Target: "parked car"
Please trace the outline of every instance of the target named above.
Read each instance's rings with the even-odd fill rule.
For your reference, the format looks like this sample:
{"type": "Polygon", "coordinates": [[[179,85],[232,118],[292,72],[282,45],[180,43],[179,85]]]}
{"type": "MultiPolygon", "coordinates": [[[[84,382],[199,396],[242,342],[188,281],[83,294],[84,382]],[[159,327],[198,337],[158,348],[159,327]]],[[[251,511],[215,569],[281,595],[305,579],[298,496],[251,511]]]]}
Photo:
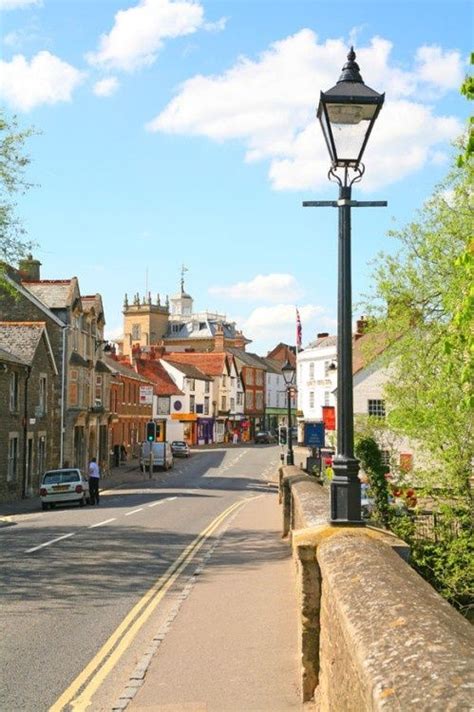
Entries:
{"type": "Polygon", "coordinates": [[[190,457],[190,449],[188,445],[185,441],[171,441],[171,448],[173,456],[178,457],[190,457]]]}
{"type": "Polygon", "coordinates": [[[173,467],[173,453],[169,442],[149,442],[145,441],[141,443],[140,450],[139,464],[143,472],[147,472],[149,470],[150,462],[150,455],[152,452],[152,466],[153,472],[157,466],[167,470],[173,467]]]}
{"type": "Polygon", "coordinates": [[[255,436],[255,443],[258,444],[267,444],[274,443],[276,440],[272,433],[268,431],[259,431],[255,436]]]}
{"type": "Polygon", "coordinates": [[[56,470],[52,470],[45,472],[42,478],[40,489],[40,495],[43,511],[53,507],[57,504],[62,504],[75,502],[82,506],[87,503],[90,503],[89,490],[89,484],[87,480],[78,468],[63,468],[56,470]]]}

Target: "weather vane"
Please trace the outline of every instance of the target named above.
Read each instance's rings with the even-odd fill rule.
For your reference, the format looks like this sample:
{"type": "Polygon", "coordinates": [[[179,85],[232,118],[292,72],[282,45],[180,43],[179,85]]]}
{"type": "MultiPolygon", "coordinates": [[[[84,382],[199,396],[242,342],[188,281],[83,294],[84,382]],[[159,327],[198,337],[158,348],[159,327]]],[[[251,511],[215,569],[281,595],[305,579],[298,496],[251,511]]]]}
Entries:
{"type": "Polygon", "coordinates": [[[181,293],[184,293],[184,275],[188,270],[188,269],[183,262],[181,270],[181,293]]]}

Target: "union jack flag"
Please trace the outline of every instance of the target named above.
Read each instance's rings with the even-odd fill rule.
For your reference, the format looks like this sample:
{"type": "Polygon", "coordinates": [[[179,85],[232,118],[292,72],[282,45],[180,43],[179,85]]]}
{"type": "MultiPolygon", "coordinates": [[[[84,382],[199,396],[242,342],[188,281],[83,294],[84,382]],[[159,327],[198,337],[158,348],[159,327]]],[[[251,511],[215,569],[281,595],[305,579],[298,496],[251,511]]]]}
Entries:
{"type": "Polygon", "coordinates": [[[298,351],[302,348],[302,326],[299,311],[296,307],[296,345],[298,351]]]}

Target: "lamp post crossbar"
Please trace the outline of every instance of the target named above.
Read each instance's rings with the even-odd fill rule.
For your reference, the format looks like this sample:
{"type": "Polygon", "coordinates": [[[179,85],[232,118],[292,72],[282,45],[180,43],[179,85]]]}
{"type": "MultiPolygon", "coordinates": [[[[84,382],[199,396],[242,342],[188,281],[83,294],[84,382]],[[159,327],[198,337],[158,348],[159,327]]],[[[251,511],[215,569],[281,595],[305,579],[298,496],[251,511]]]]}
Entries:
{"type": "Polygon", "coordinates": [[[359,476],[359,462],[354,456],[352,351],[352,296],[351,273],[351,207],[387,207],[387,201],[352,201],[351,196],[351,186],[340,184],[338,201],[303,201],[303,207],[337,207],[339,212],[338,255],[338,318],[337,341],[338,374],[337,391],[337,452],[333,462],[333,478],[331,482],[331,522],[336,523],[361,523],[361,494],[359,476]]]}
{"type": "Polygon", "coordinates": [[[347,201],[340,200],[336,201],[303,201],[303,207],[340,207],[344,206],[355,207],[387,207],[388,203],[387,201],[355,201],[351,200],[347,201]]]}

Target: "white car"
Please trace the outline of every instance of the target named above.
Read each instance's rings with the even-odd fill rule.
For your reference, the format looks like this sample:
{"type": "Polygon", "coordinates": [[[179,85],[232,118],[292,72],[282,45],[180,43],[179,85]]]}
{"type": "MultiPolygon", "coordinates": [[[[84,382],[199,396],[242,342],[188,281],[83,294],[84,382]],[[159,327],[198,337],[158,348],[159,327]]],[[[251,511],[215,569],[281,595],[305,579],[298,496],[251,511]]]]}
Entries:
{"type": "Polygon", "coordinates": [[[51,470],[44,473],[41,484],[40,491],[40,495],[43,511],[57,504],[61,504],[75,502],[82,506],[90,502],[89,491],[89,484],[87,480],[78,468],[63,468],[56,470],[51,470]]]}

